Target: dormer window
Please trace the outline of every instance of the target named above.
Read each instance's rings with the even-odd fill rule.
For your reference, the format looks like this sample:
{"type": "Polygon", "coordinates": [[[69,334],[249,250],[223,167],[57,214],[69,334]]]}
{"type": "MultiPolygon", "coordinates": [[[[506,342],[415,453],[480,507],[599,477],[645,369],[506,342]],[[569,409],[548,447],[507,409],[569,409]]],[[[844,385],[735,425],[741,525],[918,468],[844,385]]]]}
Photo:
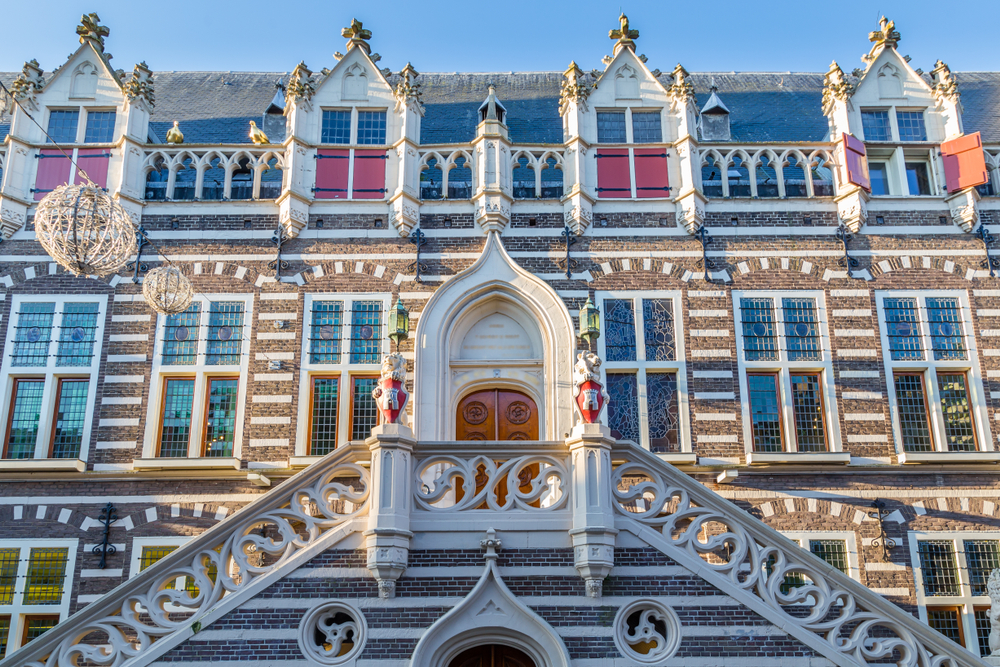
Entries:
{"type": "MultiPolygon", "coordinates": [[[[79,131],[80,109],[53,109],[49,111],[48,134],[50,143],[80,143],[81,139],[79,131]]],[[[116,118],[116,110],[92,110],[84,109],[86,116],[85,128],[82,139],[82,143],[110,143],[114,141],[114,133],[116,118]]]]}
{"type": "Polygon", "coordinates": [[[351,111],[347,110],[324,110],[322,116],[321,143],[328,144],[349,144],[351,136],[351,111]]]}
{"type": "Polygon", "coordinates": [[[72,110],[51,110],[49,116],[49,120],[47,132],[50,143],[76,143],[79,118],[79,110],[74,109],[72,110]]]}
{"type": "Polygon", "coordinates": [[[897,111],[897,119],[900,141],[927,141],[927,135],[923,111],[897,111]]]}
{"type": "Polygon", "coordinates": [[[112,143],[114,136],[114,132],[116,117],[116,112],[112,110],[110,111],[88,111],[84,143],[112,143]]]}
{"type": "Polygon", "coordinates": [[[613,112],[597,112],[598,143],[627,143],[626,130],[625,111],[615,111],[613,112]]]}
{"type": "Polygon", "coordinates": [[[655,111],[632,111],[633,143],[662,143],[661,114],[658,109],[655,111]]]}
{"type": "Polygon", "coordinates": [[[358,122],[357,143],[361,145],[382,145],[386,143],[386,111],[358,111],[358,122]]]}
{"type": "Polygon", "coordinates": [[[875,111],[861,111],[862,126],[864,137],[866,141],[892,141],[889,112],[885,110],[877,110],[875,111]]]}
{"type": "Polygon", "coordinates": [[[331,144],[384,145],[386,141],[387,127],[386,111],[382,110],[375,111],[343,109],[344,110],[323,110],[321,130],[321,144],[331,144]]]}

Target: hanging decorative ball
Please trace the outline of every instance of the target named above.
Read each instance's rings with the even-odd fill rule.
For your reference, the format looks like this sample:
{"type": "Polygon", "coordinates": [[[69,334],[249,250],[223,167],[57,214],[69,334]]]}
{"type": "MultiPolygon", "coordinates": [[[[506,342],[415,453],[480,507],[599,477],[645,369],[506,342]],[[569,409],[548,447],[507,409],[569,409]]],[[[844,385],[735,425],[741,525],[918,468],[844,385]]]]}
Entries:
{"type": "Polygon", "coordinates": [[[159,313],[166,315],[177,314],[186,311],[193,298],[193,288],[191,282],[177,267],[170,265],[155,268],[149,271],[143,279],[143,295],[145,300],[152,309],[159,313]]]}
{"type": "Polygon", "coordinates": [[[37,239],[57,263],[76,275],[92,275],[103,276],[116,272],[124,266],[135,251],[136,245],[135,225],[126,211],[111,197],[95,184],[58,186],[41,200],[36,210],[34,221],[37,239]]]}

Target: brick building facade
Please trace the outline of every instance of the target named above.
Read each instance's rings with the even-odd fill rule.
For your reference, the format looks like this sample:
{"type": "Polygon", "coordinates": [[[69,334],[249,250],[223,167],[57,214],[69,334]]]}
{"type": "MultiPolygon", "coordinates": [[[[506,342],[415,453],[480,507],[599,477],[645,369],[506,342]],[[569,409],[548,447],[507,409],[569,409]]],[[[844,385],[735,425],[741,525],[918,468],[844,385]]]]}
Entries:
{"type": "Polygon", "coordinates": [[[916,69],[896,49],[900,34],[883,20],[860,70],[807,74],[663,73],[648,66],[624,15],[602,67],[586,73],[574,63],[563,73],[431,74],[381,69],[361,23],[346,28],[347,52],[318,73],[301,63],[290,73],[114,71],[104,50],[105,30],[92,17],[79,28],[81,48],[49,75],[34,61],[0,79],[13,93],[0,120],[0,326],[3,444],[0,490],[0,665],[208,663],[407,665],[719,665],[735,657],[751,665],[839,664],[979,665],[990,652],[987,577],[999,564],[1000,293],[991,235],[1000,223],[1000,74],[916,69]],[[44,252],[33,231],[35,203],[83,170],[129,212],[147,240],[127,267],[109,276],[74,276],[44,252]],[[414,323],[398,348],[407,364],[408,424],[384,423],[372,393],[390,351],[388,314],[400,300],[414,323]],[[159,316],[143,300],[143,275],[167,260],[188,275],[197,294],[186,312],[159,316]],[[594,350],[607,397],[602,425],[584,424],[574,394],[576,351],[594,350]],[[577,337],[588,299],[600,312],[600,337],[591,345],[577,337]],[[251,119],[270,139],[250,141],[251,119]]]}

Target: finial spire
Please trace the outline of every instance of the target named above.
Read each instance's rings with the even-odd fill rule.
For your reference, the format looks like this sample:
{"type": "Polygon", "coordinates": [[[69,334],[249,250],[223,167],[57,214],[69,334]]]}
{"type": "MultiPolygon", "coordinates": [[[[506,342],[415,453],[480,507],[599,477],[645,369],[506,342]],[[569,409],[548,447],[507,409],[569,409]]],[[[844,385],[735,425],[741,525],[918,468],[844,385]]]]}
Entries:
{"type": "Polygon", "coordinates": [[[100,25],[100,19],[96,12],[91,13],[82,15],[81,20],[81,24],[76,28],[76,32],[80,35],[80,43],[85,44],[89,39],[99,51],[103,53],[104,49],[104,38],[110,35],[110,28],[100,25]]]}
{"type": "Polygon", "coordinates": [[[619,16],[620,28],[609,31],[609,38],[617,41],[614,48],[614,54],[617,55],[620,50],[624,48],[628,48],[634,52],[635,48],[634,40],[639,37],[639,31],[634,29],[630,29],[628,17],[623,13],[619,16]]]}
{"type": "Polygon", "coordinates": [[[879,22],[879,30],[873,31],[869,33],[869,41],[875,43],[875,45],[884,45],[888,47],[896,47],[902,35],[895,29],[894,22],[882,16],[879,22]]]}
{"type": "Polygon", "coordinates": [[[361,48],[366,54],[370,55],[371,51],[368,42],[372,37],[372,31],[363,28],[363,23],[355,18],[353,18],[350,25],[342,30],[342,36],[349,40],[346,46],[348,52],[354,48],[361,48]]]}

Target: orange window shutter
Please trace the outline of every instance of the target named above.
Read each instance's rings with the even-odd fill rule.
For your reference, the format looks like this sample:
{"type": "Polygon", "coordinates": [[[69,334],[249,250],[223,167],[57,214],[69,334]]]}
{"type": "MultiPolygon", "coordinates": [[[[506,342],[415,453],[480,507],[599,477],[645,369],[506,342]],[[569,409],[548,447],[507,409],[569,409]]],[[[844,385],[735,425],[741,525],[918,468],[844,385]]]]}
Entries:
{"type": "Polygon", "coordinates": [[[870,179],[865,147],[864,143],[851,135],[843,133],[845,179],[848,183],[856,185],[870,192],[870,179]]]}
{"type": "Polygon", "coordinates": [[[948,192],[952,193],[963,189],[980,185],[987,183],[989,179],[985,161],[985,156],[982,146],[980,132],[941,143],[941,150],[948,192]]]}

